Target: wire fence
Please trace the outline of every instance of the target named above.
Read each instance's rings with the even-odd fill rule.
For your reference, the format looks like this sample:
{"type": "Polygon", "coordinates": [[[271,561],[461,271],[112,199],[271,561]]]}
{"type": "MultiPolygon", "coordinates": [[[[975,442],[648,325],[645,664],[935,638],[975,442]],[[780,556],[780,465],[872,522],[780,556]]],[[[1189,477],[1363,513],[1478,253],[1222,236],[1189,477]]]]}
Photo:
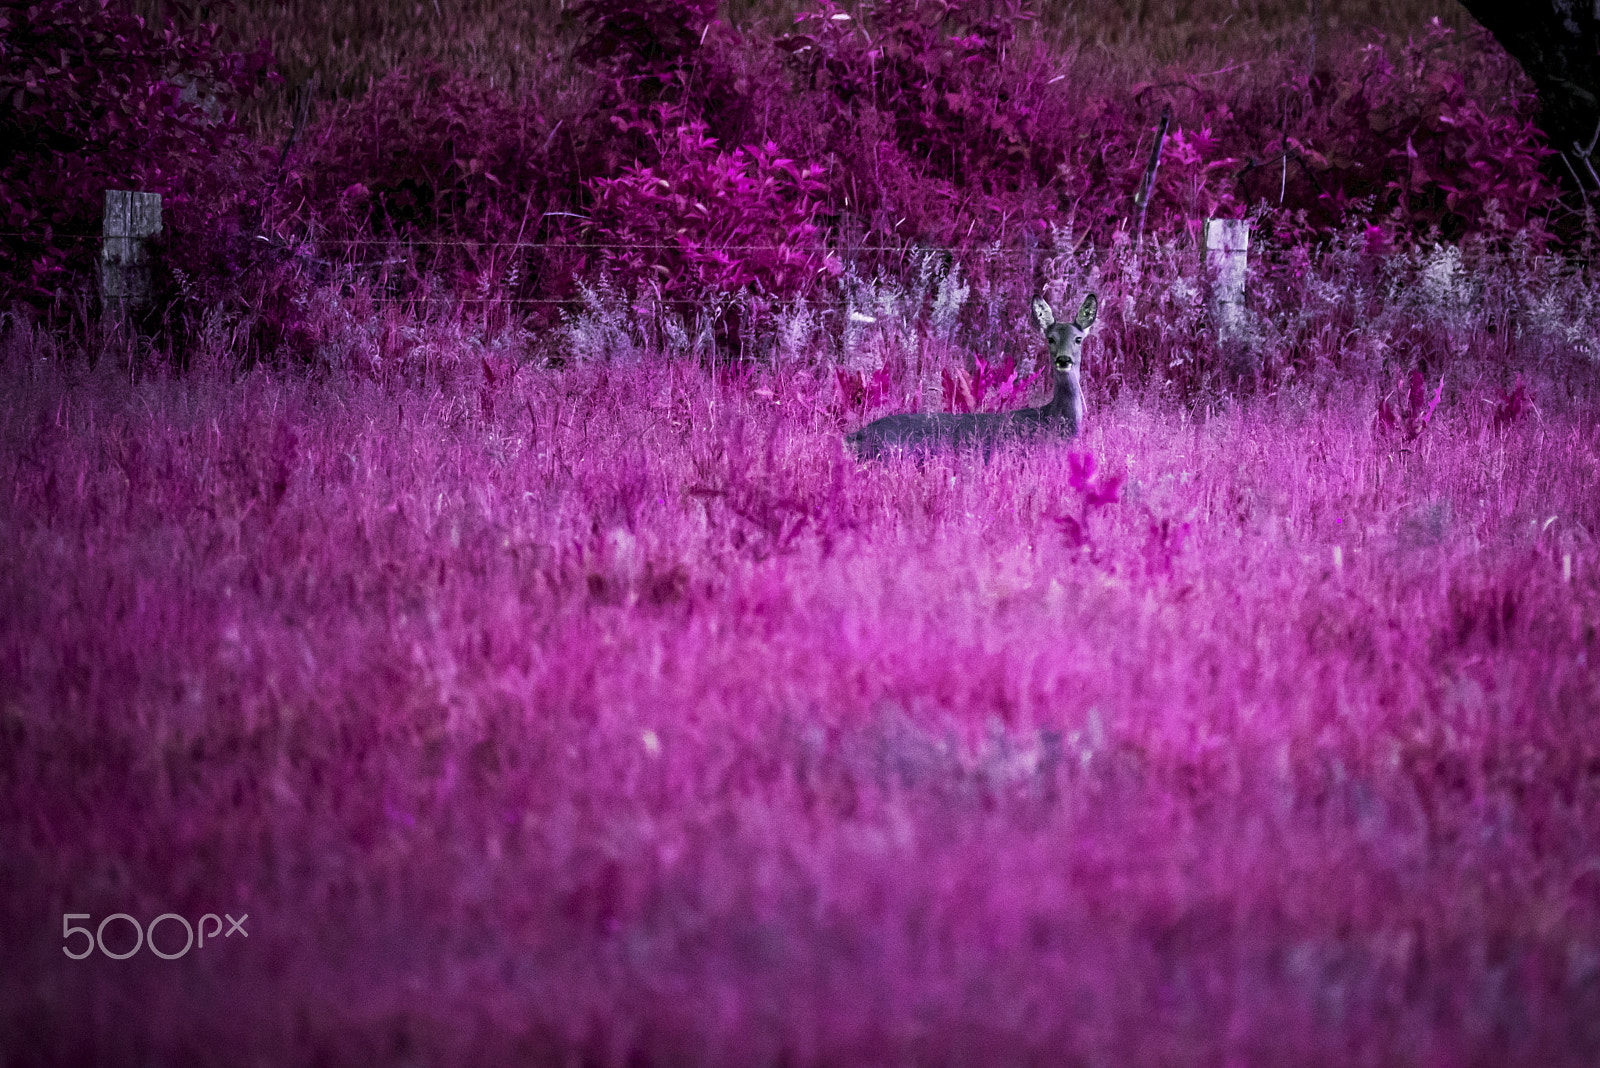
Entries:
{"type": "MultiPolygon", "coordinates": [[[[431,250],[464,249],[476,252],[555,253],[625,252],[770,253],[837,256],[884,255],[906,258],[924,256],[943,257],[953,261],[974,257],[1009,260],[1037,265],[1062,255],[1079,256],[1086,250],[1082,244],[1063,247],[1030,242],[1016,245],[954,246],[914,242],[858,244],[845,240],[828,243],[738,243],[710,244],[663,242],[488,240],[383,236],[286,238],[258,233],[251,240],[324,267],[364,269],[405,266],[422,273],[405,292],[394,292],[395,280],[391,279],[368,298],[386,304],[570,308],[588,302],[584,296],[512,296],[506,279],[490,279],[486,274],[462,287],[433,286],[427,278],[428,265],[416,262],[431,250]],[[392,254],[372,261],[321,257],[323,252],[360,249],[387,250],[392,254]]],[[[795,304],[795,300],[737,290],[710,297],[671,297],[647,292],[618,296],[618,305],[636,314],[649,308],[706,309],[719,313],[735,305],[748,303],[795,304]]],[[[66,242],[104,242],[108,234],[76,231],[0,230],[0,239],[23,239],[39,243],[66,242]]],[[[863,301],[842,296],[805,296],[804,306],[821,311],[854,309],[853,320],[867,326],[880,320],[862,311],[863,301]]],[[[1277,263],[1285,250],[1257,243],[1248,250],[1253,268],[1277,263]]],[[[1514,254],[1486,249],[1474,254],[1481,260],[1510,262],[1514,254]]],[[[1561,274],[1579,274],[1586,269],[1581,263],[1562,263],[1561,274]]],[[[1087,249],[1090,256],[1108,251],[1092,246],[1087,249]]],[[[1193,251],[1198,255],[1202,244],[1196,240],[1193,251]]]]}
{"type": "MultiPolygon", "coordinates": [[[[1012,258],[1033,261],[1055,254],[1045,247],[971,246],[932,245],[914,242],[893,243],[745,243],[485,240],[465,238],[418,238],[387,236],[285,238],[263,233],[252,235],[253,241],[330,268],[362,268],[401,267],[414,264],[416,254],[425,257],[429,250],[462,249],[478,252],[544,252],[567,253],[612,252],[776,253],[817,256],[849,256],[866,255],[1012,258]],[[375,260],[322,259],[324,250],[389,250],[406,254],[375,260]]],[[[421,292],[369,294],[384,303],[426,303],[432,300],[452,305],[537,306],[571,307],[584,302],[578,297],[521,297],[498,293],[433,292],[424,281],[421,292]]],[[[723,309],[735,303],[763,298],[736,290],[721,298],[646,297],[652,307],[723,309]]],[[[108,235],[89,232],[0,230],[0,239],[26,239],[37,243],[70,242],[104,242],[108,235]]],[[[818,309],[842,309],[860,306],[845,298],[806,297],[806,306],[818,309]]],[[[506,287],[503,281],[483,283],[483,288],[506,287]]],[[[873,317],[858,316],[863,325],[876,321],[873,317]]],[[[642,298],[628,300],[630,308],[642,298]]]]}
{"type": "MultiPolygon", "coordinates": [[[[1020,259],[1043,259],[1083,251],[1083,246],[1025,245],[952,246],[911,241],[895,244],[856,244],[845,241],[828,244],[765,243],[573,242],[476,240],[463,238],[356,237],[352,238],[316,237],[301,239],[283,239],[261,234],[252,239],[287,252],[310,255],[323,248],[389,248],[411,250],[458,248],[477,250],[511,249],[528,251],[745,252],[782,252],[816,254],[870,254],[1009,257],[1020,259]]],[[[104,233],[13,231],[0,231],[0,239],[20,238],[42,243],[62,241],[99,242],[108,238],[104,233]]],[[[1251,244],[1251,258],[1271,259],[1291,251],[1268,243],[1251,244]]],[[[1488,259],[1513,259],[1517,253],[1481,247],[1473,256],[1488,259]]],[[[348,264],[354,266],[376,266],[405,260],[383,260],[348,264]]],[[[1105,251],[1094,245],[1089,251],[1105,251]]]]}
{"type": "MultiPolygon", "coordinates": [[[[1035,256],[1047,251],[1042,246],[1034,249],[997,246],[987,247],[934,245],[918,243],[864,245],[847,243],[805,245],[792,243],[764,244],[728,243],[550,242],[479,240],[459,238],[431,239],[395,237],[332,238],[320,237],[301,240],[274,239],[266,235],[255,235],[255,240],[272,243],[287,249],[326,246],[353,248],[386,245],[413,248],[455,247],[478,249],[510,248],[532,250],[624,250],[657,251],[693,249],[699,251],[780,251],[816,253],[861,252],[904,254],[916,253],[1035,256]]],[[[0,231],[0,238],[27,238],[42,242],[62,240],[99,241],[106,235],[99,233],[0,231]]]]}

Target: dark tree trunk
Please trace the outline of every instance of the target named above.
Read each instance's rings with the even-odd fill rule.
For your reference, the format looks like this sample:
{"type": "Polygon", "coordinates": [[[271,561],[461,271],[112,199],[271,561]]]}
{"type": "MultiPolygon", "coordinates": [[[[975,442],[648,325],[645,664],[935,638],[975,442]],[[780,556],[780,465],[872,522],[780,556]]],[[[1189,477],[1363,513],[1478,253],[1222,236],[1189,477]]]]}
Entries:
{"type": "Polygon", "coordinates": [[[1565,156],[1574,176],[1582,175],[1581,183],[1592,191],[1597,183],[1586,159],[1595,148],[1596,133],[1600,126],[1600,0],[1460,0],[1465,8],[1514,57],[1535,85],[1540,104],[1539,123],[1553,147],[1565,156]]]}

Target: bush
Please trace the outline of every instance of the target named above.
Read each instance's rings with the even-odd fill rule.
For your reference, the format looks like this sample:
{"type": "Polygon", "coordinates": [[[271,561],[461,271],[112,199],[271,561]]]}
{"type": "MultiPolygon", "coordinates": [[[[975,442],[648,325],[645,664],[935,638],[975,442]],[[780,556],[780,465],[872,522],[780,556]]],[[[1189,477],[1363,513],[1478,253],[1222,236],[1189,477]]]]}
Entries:
{"type": "Polygon", "coordinates": [[[708,313],[714,320],[738,297],[789,299],[809,294],[825,276],[840,272],[839,260],[821,250],[822,233],[814,221],[822,188],[818,169],[779,155],[775,144],[721,150],[703,122],[683,117],[678,109],[659,104],[654,112],[662,133],[655,166],[631,165],[620,177],[593,179],[588,186],[591,208],[588,226],[606,268],[636,291],[647,288],[664,300],[708,313]]]}
{"type": "Polygon", "coordinates": [[[860,21],[829,0],[798,16],[799,29],[776,42],[787,56],[795,90],[806,103],[798,117],[815,125],[792,130],[807,154],[825,155],[829,161],[829,207],[833,213],[856,215],[882,234],[945,246],[982,244],[1004,235],[1006,221],[1039,214],[1038,192],[1052,181],[1059,140],[1055,129],[1038,123],[1039,74],[1008,49],[1034,14],[1018,0],[953,2],[942,0],[884,0],[863,6],[860,21]]]}
{"type": "Polygon", "coordinates": [[[9,4],[0,10],[0,97],[9,103],[0,114],[0,244],[6,252],[0,271],[0,303],[46,303],[81,288],[93,269],[105,189],[124,188],[161,193],[170,229],[215,235],[218,220],[248,200],[243,179],[262,159],[245,137],[231,108],[273,77],[266,51],[235,52],[214,25],[182,30],[170,18],[158,28],[104,0],[45,0],[27,5],[9,4]]]}
{"type": "MultiPolygon", "coordinates": [[[[868,0],[851,9],[816,0],[782,33],[728,25],[709,0],[581,2],[544,53],[549,79],[515,93],[464,71],[398,70],[357,99],[330,107],[280,169],[274,145],[250,144],[226,108],[270,77],[268,56],[227,51],[216,29],[155,28],[103,2],[55,0],[3,12],[0,90],[13,106],[0,117],[0,211],[5,212],[5,294],[43,302],[91,276],[102,189],[124,185],[167,194],[169,286],[183,308],[220,307],[255,324],[252,344],[264,352],[290,342],[306,286],[340,264],[379,297],[447,291],[460,305],[517,309],[547,328],[580,292],[602,284],[703,318],[724,344],[740,336],[739,315],[801,298],[817,309],[837,304],[840,269],[909,286],[910,248],[940,249],[988,294],[989,316],[1037,290],[1053,263],[1069,260],[1180,278],[1205,217],[1253,215],[1268,274],[1306,262],[1274,249],[1334,249],[1357,232],[1373,256],[1439,239],[1537,251],[1551,243],[1543,221],[1556,204],[1524,81],[1486,34],[1454,35],[1438,25],[1397,51],[1377,39],[1309,75],[1292,56],[1259,57],[1230,79],[1174,71],[1126,88],[1035,32],[1035,8],[1022,0],[868,0]],[[1142,228],[1173,264],[1126,258],[1157,115],[1173,115],[1142,228]]],[[[1171,302],[1170,334],[1192,340],[1203,311],[1192,293],[1171,302]]],[[[1128,306],[1129,321],[1147,325],[1153,311],[1128,306]]],[[[972,307],[951,314],[976,330],[972,307]]]]}
{"type": "Polygon", "coordinates": [[[443,280],[462,297],[488,288],[505,297],[526,297],[535,293],[541,280],[572,278],[571,264],[548,250],[541,256],[527,246],[563,232],[550,212],[571,210],[571,159],[536,97],[514,98],[476,78],[432,69],[419,73],[398,72],[376,84],[365,96],[334,108],[315,126],[285,175],[280,232],[316,232],[316,253],[378,269],[389,293],[413,293],[426,278],[443,280]]]}
{"type": "Polygon", "coordinates": [[[1283,207],[1268,215],[1269,226],[1284,242],[1325,235],[1357,218],[1379,225],[1403,240],[1482,238],[1500,241],[1526,230],[1538,245],[1544,242],[1544,218],[1555,205],[1556,190],[1541,170],[1550,152],[1533,121],[1535,98],[1522,73],[1485,30],[1458,38],[1435,19],[1422,39],[1408,41],[1395,62],[1381,40],[1370,42],[1352,57],[1350,70],[1286,81],[1281,91],[1290,103],[1289,119],[1260,106],[1241,112],[1236,124],[1242,140],[1254,135],[1258,147],[1278,140],[1279,161],[1287,154],[1288,166],[1251,166],[1241,176],[1241,194],[1270,201],[1274,185],[1283,196],[1283,207]]]}

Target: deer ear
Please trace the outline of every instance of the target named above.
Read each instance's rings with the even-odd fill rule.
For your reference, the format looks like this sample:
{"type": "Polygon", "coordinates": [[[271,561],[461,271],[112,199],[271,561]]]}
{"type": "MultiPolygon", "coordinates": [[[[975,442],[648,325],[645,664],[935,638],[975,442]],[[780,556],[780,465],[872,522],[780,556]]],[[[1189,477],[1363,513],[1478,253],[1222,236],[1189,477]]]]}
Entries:
{"type": "Polygon", "coordinates": [[[1042,298],[1036,297],[1032,302],[1032,308],[1033,314],[1041,329],[1048,329],[1055,321],[1053,313],[1048,303],[1042,298]]]}
{"type": "Polygon", "coordinates": [[[1074,325],[1081,329],[1086,330],[1096,321],[1098,308],[1098,296],[1091,291],[1086,296],[1074,320],[1074,325]]]}

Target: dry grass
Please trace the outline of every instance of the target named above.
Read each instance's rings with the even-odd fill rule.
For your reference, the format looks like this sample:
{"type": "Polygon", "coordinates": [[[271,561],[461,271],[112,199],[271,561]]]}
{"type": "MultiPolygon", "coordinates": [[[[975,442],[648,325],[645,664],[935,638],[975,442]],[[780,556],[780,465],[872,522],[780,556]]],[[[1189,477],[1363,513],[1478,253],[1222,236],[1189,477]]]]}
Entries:
{"type": "MultiPolygon", "coordinates": [[[[270,129],[286,114],[289,89],[316,75],[321,97],[345,99],[361,94],[372,81],[397,68],[440,67],[471,72],[515,90],[571,75],[567,57],[573,36],[568,0],[390,0],[352,5],[320,0],[239,0],[232,9],[210,13],[245,40],[269,40],[285,77],[285,88],[261,106],[257,119],[270,129]]],[[[1310,50],[1308,5],[1280,0],[1098,0],[1094,3],[1041,4],[1039,31],[1076,55],[1100,58],[1102,69],[1134,80],[1179,64],[1193,71],[1217,70],[1288,50],[1310,50]]],[[[1317,19],[1319,50],[1330,50],[1374,30],[1400,41],[1436,18],[1458,30],[1473,24],[1463,8],[1449,0],[1346,0],[1321,4],[1317,19]]],[[[739,26],[777,30],[793,24],[794,14],[810,6],[798,0],[727,0],[721,14],[739,26]]],[[[134,0],[134,7],[153,15],[165,7],[163,0],[134,0]]]]}

